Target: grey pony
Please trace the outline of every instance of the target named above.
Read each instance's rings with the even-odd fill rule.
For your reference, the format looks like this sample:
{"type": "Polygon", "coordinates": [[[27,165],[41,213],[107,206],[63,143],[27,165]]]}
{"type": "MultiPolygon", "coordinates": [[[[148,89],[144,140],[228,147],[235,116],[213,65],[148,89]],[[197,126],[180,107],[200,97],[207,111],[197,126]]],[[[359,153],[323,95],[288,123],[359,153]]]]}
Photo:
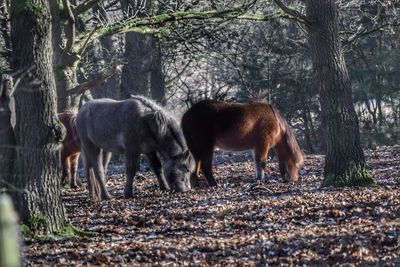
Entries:
{"type": "Polygon", "coordinates": [[[194,161],[188,149],[181,129],[175,119],[153,101],[142,96],[131,96],[131,98],[119,101],[105,98],[90,101],[83,105],[77,115],[76,126],[81,145],[81,151],[84,161],[85,176],[87,177],[90,196],[99,198],[102,200],[111,198],[105,186],[104,173],[104,168],[102,160],[102,151],[125,155],[127,179],[124,191],[125,199],[133,196],[133,183],[141,153],[145,155],[151,168],[156,175],[161,190],[173,190],[179,192],[190,190],[190,176],[194,169],[194,161]],[[97,188],[97,192],[93,193],[91,188],[97,188]],[[92,170],[97,181],[93,180],[92,170]]]}

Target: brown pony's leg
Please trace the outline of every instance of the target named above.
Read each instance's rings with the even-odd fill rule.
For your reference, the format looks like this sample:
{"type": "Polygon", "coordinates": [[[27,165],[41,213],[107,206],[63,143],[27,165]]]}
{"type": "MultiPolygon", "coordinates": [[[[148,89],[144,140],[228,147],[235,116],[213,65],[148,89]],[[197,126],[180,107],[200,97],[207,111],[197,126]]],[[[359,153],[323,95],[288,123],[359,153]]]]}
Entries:
{"type": "Polygon", "coordinates": [[[208,182],[209,186],[217,186],[217,183],[213,175],[212,170],[212,169],[213,149],[214,148],[206,150],[200,160],[201,164],[201,168],[208,182]]]}
{"type": "Polygon", "coordinates": [[[70,171],[70,188],[74,188],[78,187],[78,184],[81,185],[81,183],[80,179],[78,179],[77,175],[78,161],[79,157],[79,153],[75,154],[70,157],[70,166],[71,164],[70,171]]]}
{"type": "Polygon", "coordinates": [[[283,159],[279,158],[279,168],[281,176],[285,181],[286,179],[286,165],[283,159]]]}
{"type": "Polygon", "coordinates": [[[65,158],[65,156],[62,156],[61,163],[62,161],[62,173],[61,186],[63,186],[65,182],[65,181],[69,181],[70,173],[70,161],[69,157],[65,158]]]}
{"type": "Polygon", "coordinates": [[[264,170],[267,164],[267,160],[268,156],[269,146],[265,145],[264,146],[257,148],[255,148],[254,153],[254,159],[256,170],[256,180],[259,181],[264,179],[265,177],[265,175],[264,170]]]}
{"type": "Polygon", "coordinates": [[[198,177],[200,176],[201,162],[200,160],[196,160],[195,163],[196,167],[195,165],[195,173],[198,177]]]}
{"type": "Polygon", "coordinates": [[[195,160],[195,168],[194,172],[191,175],[190,180],[191,186],[192,188],[199,187],[200,187],[199,180],[201,164],[201,161],[199,160],[195,160]]]}

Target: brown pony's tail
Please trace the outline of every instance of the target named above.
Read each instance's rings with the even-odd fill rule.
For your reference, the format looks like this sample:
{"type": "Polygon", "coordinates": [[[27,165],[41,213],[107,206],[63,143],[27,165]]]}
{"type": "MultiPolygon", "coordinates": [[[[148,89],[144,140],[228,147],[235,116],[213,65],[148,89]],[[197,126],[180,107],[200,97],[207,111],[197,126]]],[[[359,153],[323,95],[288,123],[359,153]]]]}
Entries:
{"type": "Polygon", "coordinates": [[[295,159],[296,164],[301,165],[303,164],[304,160],[304,155],[301,149],[291,128],[287,121],[273,105],[269,105],[274,113],[280,127],[280,128],[284,135],[285,140],[291,152],[295,159]]]}

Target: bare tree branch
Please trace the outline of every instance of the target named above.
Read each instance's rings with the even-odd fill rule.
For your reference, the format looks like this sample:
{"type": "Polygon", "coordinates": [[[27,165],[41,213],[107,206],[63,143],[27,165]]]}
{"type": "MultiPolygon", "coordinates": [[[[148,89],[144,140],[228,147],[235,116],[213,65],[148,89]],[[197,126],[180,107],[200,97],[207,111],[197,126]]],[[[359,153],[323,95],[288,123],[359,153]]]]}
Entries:
{"type": "Polygon", "coordinates": [[[62,0],[67,19],[68,23],[68,27],[66,27],[67,42],[66,46],[65,51],[69,52],[72,48],[75,41],[75,17],[71,8],[71,6],[69,0],[62,0]]]}
{"type": "MultiPolygon", "coordinates": [[[[368,30],[364,29],[363,30],[352,33],[352,35],[346,40],[344,40],[344,44],[347,45],[351,44],[357,40],[364,37],[374,33],[382,30],[387,27],[396,27],[400,26],[400,23],[386,23],[379,26],[368,30]]],[[[346,32],[343,32],[339,34],[346,34],[346,32]]]]}
{"type": "Polygon", "coordinates": [[[122,65],[116,65],[107,72],[96,78],[92,80],[86,82],[66,91],[68,96],[74,95],[81,94],[88,90],[90,90],[104,83],[111,78],[116,75],[118,75],[122,73],[122,65]]]}
{"type": "Polygon", "coordinates": [[[82,1],[82,3],[76,7],[75,8],[73,11],[73,13],[75,17],[79,15],[84,13],[97,5],[103,1],[104,0],[88,0],[86,1],[82,1]]]}
{"type": "Polygon", "coordinates": [[[307,18],[307,16],[296,10],[292,9],[287,6],[280,0],[274,0],[274,1],[282,10],[283,11],[290,16],[291,16],[294,18],[296,18],[301,22],[307,25],[307,26],[311,26],[312,22],[307,18]]]}
{"type": "Polygon", "coordinates": [[[84,35],[80,39],[76,44],[79,51],[82,50],[82,47],[86,46],[94,40],[104,36],[128,32],[151,33],[153,34],[167,31],[167,29],[160,27],[164,24],[170,22],[176,22],[186,20],[196,20],[219,19],[231,20],[235,19],[261,21],[267,21],[280,18],[297,19],[290,15],[281,13],[281,12],[265,15],[247,13],[241,9],[236,9],[232,10],[215,11],[203,12],[178,12],[158,15],[149,17],[141,18],[136,17],[128,19],[110,27],[102,27],[84,35]]]}
{"type": "Polygon", "coordinates": [[[99,26],[95,26],[91,32],[89,34],[84,42],[82,46],[80,46],[78,53],[78,55],[82,56],[88,46],[94,39],[92,39],[93,35],[100,29],[101,29],[101,26],[97,25],[99,26]]]}

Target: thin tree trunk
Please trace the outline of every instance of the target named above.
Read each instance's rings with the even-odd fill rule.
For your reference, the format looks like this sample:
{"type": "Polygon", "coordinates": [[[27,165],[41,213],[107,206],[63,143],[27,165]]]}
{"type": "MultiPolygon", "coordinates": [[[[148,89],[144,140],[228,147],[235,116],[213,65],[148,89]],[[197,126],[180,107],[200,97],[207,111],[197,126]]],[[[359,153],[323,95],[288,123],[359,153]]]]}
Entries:
{"type": "Polygon", "coordinates": [[[1,80],[0,88],[0,188],[7,188],[8,190],[12,190],[11,186],[13,178],[13,168],[14,158],[15,140],[14,131],[12,127],[11,120],[12,113],[10,107],[10,94],[13,85],[11,76],[7,75],[3,75],[0,80],[1,80]]]}
{"type": "Polygon", "coordinates": [[[309,113],[309,109],[307,108],[302,110],[302,115],[304,123],[304,129],[305,138],[307,145],[309,153],[314,153],[315,150],[314,149],[312,142],[309,118],[308,113],[309,113]]]}
{"type": "MultiPolygon", "coordinates": [[[[165,101],[165,79],[162,67],[162,55],[159,42],[152,34],[132,33],[126,33],[125,38],[125,57],[128,63],[124,66],[121,78],[121,98],[127,98],[132,94],[140,94],[154,99],[161,102],[165,101]]],[[[137,14],[140,17],[150,14],[156,14],[159,8],[157,3],[154,1],[136,2],[132,11],[132,6],[128,5],[132,2],[125,0],[121,0],[121,4],[126,12],[133,12],[137,9],[145,9],[147,13],[141,13],[142,10],[137,14]]]]}
{"type": "Polygon", "coordinates": [[[56,115],[56,91],[53,70],[53,59],[51,21],[50,9],[48,0],[28,0],[18,3],[12,2],[12,36],[13,54],[12,67],[16,70],[22,69],[33,64],[35,67],[28,78],[22,80],[15,92],[16,114],[16,124],[15,133],[17,149],[14,163],[15,187],[19,189],[13,196],[21,218],[25,222],[40,222],[43,231],[53,231],[64,226],[66,221],[64,209],[61,200],[60,182],[61,178],[60,153],[60,144],[64,131],[56,115]]]}
{"type": "Polygon", "coordinates": [[[378,124],[381,128],[384,122],[384,118],[382,108],[382,100],[380,96],[378,98],[377,96],[376,102],[378,114],[378,124]]]}
{"type": "Polygon", "coordinates": [[[341,46],[338,30],[338,12],[336,4],[334,0],[306,0],[307,18],[312,23],[309,27],[309,36],[312,52],[312,59],[319,90],[319,93],[326,138],[326,155],[323,186],[333,185],[338,186],[361,185],[369,185],[373,183],[373,179],[365,169],[365,160],[360,140],[358,119],[353,105],[351,91],[351,85],[341,46]]]}
{"type": "Polygon", "coordinates": [[[123,69],[121,80],[121,98],[127,98],[132,94],[140,94],[145,96],[154,98],[160,101],[164,98],[165,92],[165,85],[164,76],[162,71],[161,54],[159,47],[156,40],[151,34],[131,33],[126,33],[125,50],[125,56],[127,63],[123,69]]]}

